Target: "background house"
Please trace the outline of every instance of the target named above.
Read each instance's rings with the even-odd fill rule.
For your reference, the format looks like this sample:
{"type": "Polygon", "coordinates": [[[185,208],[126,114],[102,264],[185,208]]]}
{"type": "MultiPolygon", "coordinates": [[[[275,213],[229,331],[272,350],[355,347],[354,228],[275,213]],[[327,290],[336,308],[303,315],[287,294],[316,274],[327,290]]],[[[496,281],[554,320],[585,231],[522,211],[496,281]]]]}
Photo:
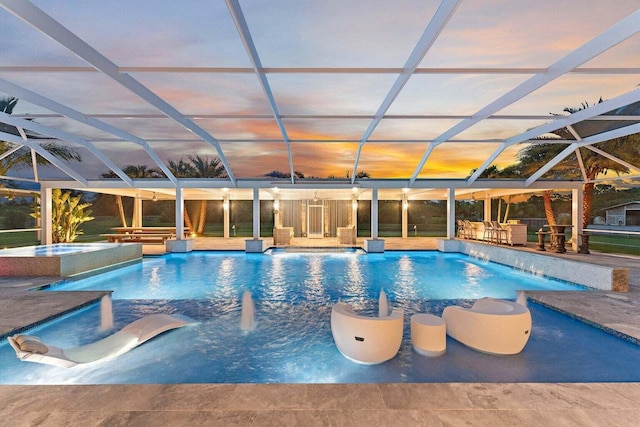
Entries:
{"type": "Polygon", "coordinates": [[[613,206],[605,209],[606,215],[606,225],[633,226],[640,225],[640,201],[633,201],[613,206]]]}

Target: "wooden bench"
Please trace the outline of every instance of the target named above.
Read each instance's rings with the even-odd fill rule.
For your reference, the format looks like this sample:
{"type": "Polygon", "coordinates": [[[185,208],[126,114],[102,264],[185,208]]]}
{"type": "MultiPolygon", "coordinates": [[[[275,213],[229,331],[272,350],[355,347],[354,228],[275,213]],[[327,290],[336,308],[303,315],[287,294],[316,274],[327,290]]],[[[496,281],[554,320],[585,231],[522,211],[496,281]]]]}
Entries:
{"type": "Polygon", "coordinates": [[[106,234],[102,234],[99,236],[107,238],[109,242],[134,242],[146,244],[165,244],[167,239],[175,238],[175,233],[132,233],[128,234],[116,233],[108,233],[106,234]]]}

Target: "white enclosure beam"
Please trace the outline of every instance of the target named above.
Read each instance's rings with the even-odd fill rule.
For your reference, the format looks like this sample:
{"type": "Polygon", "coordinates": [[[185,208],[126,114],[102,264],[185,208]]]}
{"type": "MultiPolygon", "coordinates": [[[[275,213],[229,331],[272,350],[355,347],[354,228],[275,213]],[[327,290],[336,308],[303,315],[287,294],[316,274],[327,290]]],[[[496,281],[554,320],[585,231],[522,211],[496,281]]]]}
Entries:
{"type": "Polygon", "coordinates": [[[196,135],[213,146],[217,151],[219,157],[231,181],[235,186],[235,177],[217,140],[203,129],[191,120],[186,118],[177,110],[138,81],[128,74],[122,73],[116,65],[58,22],[30,2],[21,0],[0,0],[0,6],[37,29],[66,48],[101,72],[129,90],[196,135]]]}
{"type": "MultiPolygon", "coordinates": [[[[536,74],[475,113],[471,119],[464,120],[443,133],[435,139],[434,144],[437,145],[448,140],[486,118],[492,114],[508,106],[582,64],[599,55],[605,51],[627,39],[640,31],[640,9],[619,21],[614,25],[582,46],[571,52],[547,68],[544,72],[536,74]]],[[[414,182],[427,161],[429,150],[423,156],[410,179],[410,184],[414,182]]]]}
{"type": "Polygon", "coordinates": [[[0,155],[0,161],[5,158],[9,157],[12,154],[20,150],[24,146],[21,144],[17,144],[19,145],[16,145],[12,148],[8,150],[0,155]]]}
{"type": "MultiPolygon", "coordinates": [[[[262,67],[263,72],[267,74],[303,74],[307,73],[314,74],[397,74],[402,72],[402,68],[390,67],[262,67]]],[[[446,75],[471,74],[475,75],[508,74],[519,75],[524,74],[531,75],[544,72],[546,68],[481,67],[420,67],[415,70],[414,74],[437,74],[446,75]]],[[[169,66],[118,66],[119,71],[123,73],[197,73],[212,74],[216,73],[233,74],[249,74],[255,72],[253,68],[247,67],[209,67],[195,66],[191,67],[169,66]]],[[[16,65],[5,65],[0,67],[0,72],[39,73],[47,73],[52,72],[61,73],[66,72],[70,73],[79,72],[84,73],[97,71],[92,67],[82,66],[16,65]]],[[[633,75],[640,74],[640,67],[579,67],[569,73],[584,74],[613,75],[633,75]]]]}
{"type": "MultiPolygon", "coordinates": [[[[69,118],[92,127],[106,132],[119,138],[129,141],[142,147],[156,164],[160,168],[170,181],[177,185],[177,180],[164,163],[151,148],[145,140],[97,119],[80,112],[22,87],[0,78],[0,90],[9,93],[18,98],[60,114],[61,116],[69,118]]],[[[107,158],[100,150],[96,155],[101,161],[105,162],[107,158]]]]}
{"type": "Polygon", "coordinates": [[[263,91],[267,99],[278,127],[281,133],[287,149],[291,179],[292,184],[295,179],[292,154],[289,138],[274,97],[267,78],[263,70],[261,61],[239,3],[237,0],[226,0],[226,3],[238,31],[243,44],[248,55],[263,91]]]}
{"type": "Polygon", "coordinates": [[[400,74],[376,112],[373,119],[364,133],[360,141],[355,158],[351,182],[354,182],[363,146],[376,128],[386,112],[402,90],[426,54],[438,37],[455,12],[462,0],[443,0],[439,7],[420,38],[407,60],[400,74]]]}
{"type": "MultiPolygon", "coordinates": [[[[636,102],[640,101],[640,90],[634,89],[624,94],[612,99],[603,101],[583,110],[574,113],[568,116],[563,116],[543,125],[533,128],[525,132],[506,139],[476,171],[468,180],[471,185],[484,171],[506,148],[526,141],[540,143],[557,143],[561,140],[542,140],[536,141],[533,139],[542,135],[556,131],[558,129],[587,120],[618,120],[618,116],[608,116],[603,114],[636,102]]],[[[627,118],[631,119],[635,116],[623,116],[627,121],[627,118]]],[[[637,115],[634,120],[638,120],[637,115]]]]}
{"type": "MultiPolygon", "coordinates": [[[[77,144],[85,147],[125,182],[132,187],[132,181],[122,170],[91,143],[85,139],[61,130],[40,124],[36,122],[17,118],[5,113],[0,112],[0,122],[12,125],[21,128],[27,129],[40,134],[45,135],[61,140],[77,144]]],[[[60,160],[54,156],[53,164],[55,164],[60,160]]],[[[28,139],[22,139],[22,143],[27,144],[28,139]]]]}
{"type": "Polygon", "coordinates": [[[607,141],[612,139],[637,133],[640,133],[640,123],[633,125],[598,134],[585,138],[581,141],[573,143],[565,149],[525,181],[526,185],[528,185],[540,178],[568,156],[576,149],[581,147],[590,145],[595,143],[607,141]]]}
{"type": "Polygon", "coordinates": [[[34,143],[29,140],[25,141],[21,138],[15,135],[4,132],[0,132],[0,140],[10,142],[16,144],[21,144],[29,147],[37,152],[41,156],[48,161],[54,166],[59,169],[71,178],[80,183],[84,186],[88,186],[88,181],[82,176],[70,168],[66,164],[59,162],[58,158],[54,156],[43,148],[38,143],[34,143]]]}
{"type": "Polygon", "coordinates": [[[590,145],[583,147],[597,153],[613,161],[618,163],[623,166],[631,170],[633,170],[640,171],[640,167],[636,166],[633,165],[623,160],[604,151],[590,145]]]}

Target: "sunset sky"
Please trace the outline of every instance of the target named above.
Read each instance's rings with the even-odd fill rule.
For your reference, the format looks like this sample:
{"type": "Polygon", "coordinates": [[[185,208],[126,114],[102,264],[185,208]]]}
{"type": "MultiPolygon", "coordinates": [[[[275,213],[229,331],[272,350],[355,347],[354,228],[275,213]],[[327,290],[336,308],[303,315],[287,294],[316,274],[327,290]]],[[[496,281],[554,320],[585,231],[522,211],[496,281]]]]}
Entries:
{"type": "MultiPolygon", "coordinates": [[[[313,177],[344,176],[353,170],[359,143],[441,2],[430,0],[241,0],[239,4],[291,145],[293,168],[313,177]]],[[[40,0],[31,2],[133,78],[216,138],[236,178],[258,177],[272,170],[290,171],[284,138],[225,1],[91,0],[40,0]]],[[[366,171],[374,178],[410,178],[432,140],[585,43],[640,8],[639,0],[463,0],[388,110],[363,146],[357,169],[366,171]]],[[[109,77],[93,70],[89,64],[9,11],[0,9],[0,23],[3,33],[0,45],[0,79],[41,95],[145,139],[162,160],[177,159],[190,154],[217,156],[215,148],[109,77]]],[[[542,124],[564,108],[615,97],[636,89],[640,81],[640,34],[634,35],[579,68],[636,68],[636,73],[578,72],[566,74],[494,114],[512,117],[482,121],[435,148],[418,175],[424,178],[460,178],[481,165],[503,140],[542,124]]],[[[13,115],[32,114],[37,122],[89,139],[121,168],[130,164],[155,165],[141,147],[67,118],[46,116],[52,111],[21,99],[13,115]]],[[[83,147],[75,146],[83,155],[82,173],[93,179],[109,169],[83,147]]],[[[518,147],[510,148],[495,160],[500,167],[514,162],[518,147]]],[[[15,95],[0,89],[0,96],[15,95]]]]}

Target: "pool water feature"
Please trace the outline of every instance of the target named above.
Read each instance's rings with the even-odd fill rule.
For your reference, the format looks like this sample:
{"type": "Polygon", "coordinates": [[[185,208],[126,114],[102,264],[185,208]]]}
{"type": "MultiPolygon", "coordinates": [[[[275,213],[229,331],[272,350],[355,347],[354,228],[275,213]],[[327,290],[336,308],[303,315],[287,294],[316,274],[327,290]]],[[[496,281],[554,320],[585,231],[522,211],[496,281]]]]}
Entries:
{"type": "MultiPolygon", "coordinates": [[[[186,383],[346,383],[401,382],[571,382],[640,381],[640,347],[536,304],[529,304],[533,319],[532,336],[523,352],[513,356],[497,356],[475,352],[448,337],[446,354],[437,358],[427,358],[413,352],[410,339],[410,315],[417,313],[441,314],[447,305],[472,305],[475,299],[483,296],[516,299],[518,289],[577,289],[570,284],[538,277],[460,255],[425,252],[389,252],[379,255],[335,254],[307,254],[248,255],[243,253],[197,253],[148,258],[141,263],[85,279],[65,282],[50,289],[113,289],[113,314],[115,331],[145,314],[162,313],[185,316],[193,320],[189,326],[164,334],[113,360],[91,366],[79,366],[72,369],[58,368],[19,361],[6,343],[0,344],[0,384],[186,383]],[[398,356],[381,365],[365,366],[352,363],[340,354],[333,341],[330,328],[331,305],[339,300],[349,303],[360,313],[378,316],[380,292],[384,288],[390,308],[402,308],[405,313],[403,341],[398,356]],[[251,331],[242,329],[243,295],[251,291],[255,322],[251,331]]],[[[112,333],[101,329],[100,306],[96,305],[29,331],[45,341],[60,347],[73,347],[96,341],[112,333]]]]}

